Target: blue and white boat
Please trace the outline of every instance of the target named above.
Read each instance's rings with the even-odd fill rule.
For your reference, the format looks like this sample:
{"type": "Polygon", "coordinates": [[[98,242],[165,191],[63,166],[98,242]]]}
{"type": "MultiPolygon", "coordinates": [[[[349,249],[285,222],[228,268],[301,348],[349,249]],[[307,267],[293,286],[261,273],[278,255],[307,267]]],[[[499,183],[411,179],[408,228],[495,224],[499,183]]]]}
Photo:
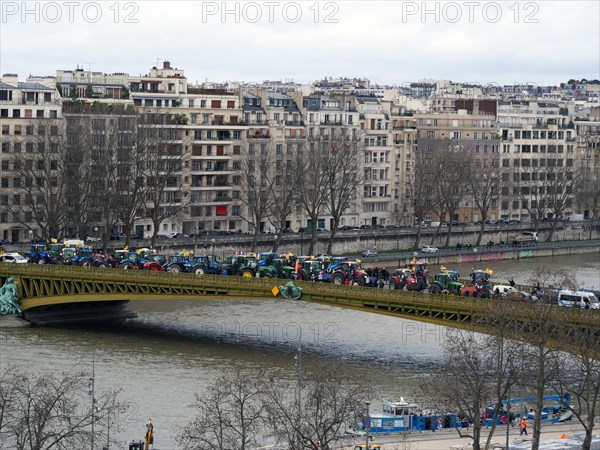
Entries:
{"type": "MultiPolygon", "coordinates": [[[[506,425],[509,421],[518,420],[524,415],[528,420],[532,420],[536,417],[533,409],[533,405],[537,397],[522,397],[503,401],[497,417],[497,425],[506,425]],[[506,408],[510,409],[507,412],[506,408]]],[[[573,414],[569,407],[571,400],[571,395],[567,393],[563,395],[548,395],[543,397],[544,405],[541,412],[541,422],[552,423],[563,422],[571,419],[573,414]]],[[[492,426],[494,411],[495,404],[488,404],[481,423],[486,426],[492,426]]]]}
{"type": "MultiPolygon", "coordinates": [[[[416,403],[408,402],[402,398],[397,402],[383,401],[383,412],[380,413],[376,412],[369,415],[369,433],[377,434],[380,433],[395,433],[409,431],[439,430],[449,428],[462,427],[462,423],[455,413],[439,413],[421,410],[416,403]]],[[[358,428],[363,430],[366,428],[364,422],[359,424],[358,428]]]]}

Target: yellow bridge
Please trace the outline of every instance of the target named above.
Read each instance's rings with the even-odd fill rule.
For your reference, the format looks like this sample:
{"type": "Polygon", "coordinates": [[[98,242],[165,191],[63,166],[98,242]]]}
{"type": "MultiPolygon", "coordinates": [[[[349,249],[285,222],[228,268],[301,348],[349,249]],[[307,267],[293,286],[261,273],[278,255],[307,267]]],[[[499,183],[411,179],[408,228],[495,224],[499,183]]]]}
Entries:
{"type": "MultiPolygon", "coordinates": [[[[9,276],[13,276],[17,285],[24,317],[35,325],[41,325],[74,321],[135,317],[135,313],[127,312],[126,305],[129,301],[150,300],[212,299],[225,300],[229,299],[282,300],[281,296],[274,297],[272,287],[285,284],[288,280],[247,278],[235,276],[205,275],[201,276],[189,274],[74,267],[70,266],[0,264],[0,282],[4,283],[9,276]]],[[[303,288],[301,300],[383,314],[461,328],[472,327],[474,317],[488,312],[495,301],[452,296],[443,296],[384,289],[295,281],[296,286],[303,288]]],[[[600,311],[570,310],[561,307],[561,313],[567,314],[567,321],[576,327],[591,327],[600,331],[600,311]]],[[[528,304],[515,304],[517,315],[527,318],[528,304]]]]}

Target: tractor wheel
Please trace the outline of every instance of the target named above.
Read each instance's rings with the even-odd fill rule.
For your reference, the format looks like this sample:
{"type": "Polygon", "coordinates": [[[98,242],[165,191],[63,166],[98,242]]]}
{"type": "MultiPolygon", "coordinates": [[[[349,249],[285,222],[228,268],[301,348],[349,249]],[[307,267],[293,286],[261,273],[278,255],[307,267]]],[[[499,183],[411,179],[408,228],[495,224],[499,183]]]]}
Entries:
{"type": "Polygon", "coordinates": [[[443,289],[441,293],[443,295],[449,295],[449,293],[450,293],[448,289],[443,289]]]}
{"type": "Polygon", "coordinates": [[[46,259],[42,258],[41,258],[38,263],[38,264],[43,265],[43,264],[47,264],[47,263],[46,259]]]}
{"type": "Polygon", "coordinates": [[[204,268],[201,266],[197,267],[193,270],[194,275],[195,274],[198,275],[204,275],[206,273],[204,268]]]}
{"type": "Polygon", "coordinates": [[[437,284],[432,284],[430,288],[430,293],[435,294],[440,294],[442,290],[437,284]]]}
{"type": "Polygon", "coordinates": [[[242,270],[240,275],[243,277],[250,278],[254,277],[255,276],[253,270],[247,268],[242,270]]]}
{"type": "Polygon", "coordinates": [[[133,270],[134,268],[133,263],[129,262],[126,262],[122,264],[121,267],[123,270],[133,270]]]}
{"type": "Polygon", "coordinates": [[[269,278],[274,278],[274,276],[273,275],[268,273],[264,273],[261,277],[262,278],[271,279],[269,278]]]}
{"type": "Polygon", "coordinates": [[[340,285],[343,284],[344,280],[344,276],[340,273],[337,273],[333,275],[333,283],[336,284],[340,285]]]}
{"type": "Polygon", "coordinates": [[[105,262],[99,262],[97,265],[98,268],[105,268],[107,267],[105,262]]]}
{"type": "Polygon", "coordinates": [[[160,271],[160,266],[158,265],[153,265],[149,267],[146,269],[152,272],[155,272],[160,271]]]}
{"type": "Polygon", "coordinates": [[[92,267],[92,263],[91,261],[86,259],[82,261],[81,266],[85,268],[89,268],[92,267]]]}
{"type": "Polygon", "coordinates": [[[357,284],[359,286],[365,286],[365,281],[362,277],[360,278],[356,278],[353,282],[353,284],[357,284]]]}
{"type": "Polygon", "coordinates": [[[168,272],[175,273],[179,273],[181,270],[179,266],[175,264],[174,264],[170,266],[166,269],[167,271],[168,272]]]}
{"type": "Polygon", "coordinates": [[[409,290],[408,285],[409,284],[404,284],[403,288],[402,289],[403,291],[407,291],[409,290]]]}

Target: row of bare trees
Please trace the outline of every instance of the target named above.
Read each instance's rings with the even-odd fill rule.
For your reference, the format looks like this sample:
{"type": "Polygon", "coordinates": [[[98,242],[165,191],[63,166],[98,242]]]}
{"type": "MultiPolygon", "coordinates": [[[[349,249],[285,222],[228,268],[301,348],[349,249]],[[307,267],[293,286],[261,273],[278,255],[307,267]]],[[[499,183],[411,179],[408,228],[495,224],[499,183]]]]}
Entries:
{"type": "Polygon", "coordinates": [[[187,198],[181,192],[181,148],[170,144],[164,130],[153,124],[147,117],[124,110],[101,113],[84,110],[65,111],[65,119],[60,126],[52,119],[31,120],[31,134],[26,138],[24,147],[15,141],[12,154],[14,191],[19,197],[8,204],[9,210],[23,225],[41,231],[38,237],[47,242],[54,238],[61,238],[70,233],[83,237],[92,234],[92,225],[102,224],[105,249],[112,230],[120,223],[131,234],[136,219],[141,217],[150,218],[154,226],[154,241],[163,220],[177,214],[186,206],[187,198]]]}
{"type": "Polygon", "coordinates": [[[282,144],[277,144],[274,140],[258,146],[256,151],[253,144],[248,144],[241,158],[240,184],[241,192],[240,201],[247,213],[240,216],[251,225],[254,232],[252,248],[256,248],[262,223],[269,221],[279,229],[278,238],[274,245],[274,252],[278,248],[286,222],[296,209],[302,210],[312,225],[308,254],[313,254],[317,241],[317,230],[319,217],[325,213],[333,219],[327,252],[331,254],[334,237],[342,218],[358,195],[358,190],[364,179],[362,162],[364,157],[364,146],[359,138],[352,138],[350,133],[340,133],[338,137],[317,137],[301,141],[290,151],[284,153],[282,144]]]}
{"type": "Polygon", "coordinates": [[[229,370],[203,394],[196,394],[192,407],[197,415],[180,431],[177,441],[187,450],[245,450],[261,446],[270,441],[291,450],[313,450],[318,447],[326,450],[333,448],[336,437],[343,433],[354,413],[362,413],[368,393],[367,386],[364,379],[352,379],[344,377],[336,364],[312,368],[303,373],[300,380],[290,380],[279,374],[261,371],[257,372],[245,371],[238,367],[229,370]]]}
{"type": "Polygon", "coordinates": [[[97,431],[110,425],[114,431],[118,431],[121,425],[117,418],[127,410],[128,405],[119,399],[120,390],[110,390],[96,396],[93,407],[89,393],[88,373],[71,372],[55,375],[48,373],[32,374],[20,369],[8,367],[0,375],[0,448],[15,450],[42,450],[88,448],[93,441],[92,432],[94,423],[97,431]]]}
{"type": "MultiPolygon", "coordinates": [[[[445,246],[448,246],[452,228],[452,221],[460,221],[460,210],[476,210],[481,223],[476,244],[481,244],[486,225],[492,214],[501,211],[524,211],[530,217],[533,230],[538,231],[543,219],[550,217],[550,230],[547,240],[551,241],[554,233],[565,214],[578,202],[595,213],[599,209],[597,192],[598,176],[592,171],[586,172],[576,165],[573,155],[547,154],[539,156],[511,160],[512,164],[521,163],[512,167],[504,163],[499,154],[476,154],[441,140],[418,149],[414,158],[414,179],[407,180],[407,189],[418,224],[415,248],[420,246],[422,219],[429,214],[449,223],[445,246]]],[[[432,238],[432,244],[440,232],[441,222],[432,238]]]]}
{"type": "Polygon", "coordinates": [[[503,407],[517,410],[521,405],[507,405],[506,398],[532,397],[534,415],[532,441],[532,450],[539,448],[542,425],[541,412],[545,405],[544,396],[569,394],[572,399],[570,406],[574,419],[580,423],[585,432],[582,448],[589,450],[597,415],[600,411],[600,344],[598,340],[598,318],[589,317],[590,311],[581,311],[591,321],[585,326],[565,326],[573,323],[574,311],[552,305],[547,297],[559,286],[568,286],[574,283],[572,274],[560,271],[556,272],[540,269],[535,275],[535,282],[540,284],[542,294],[539,302],[525,305],[517,302],[495,302],[475,319],[475,323],[486,327],[488,335],[481,335],[472,330],[453,330],[446,337],[444,348],[444,361],[432,378],[423,385],[423,396],[430,392],[429,401],[442,410],[454,410],[473,423],[472,429],[458,432],[473,439],[473,449],[492,448],[492,439],[497,432],[504,439],[505,426],[500,430],[495,427],[503,407]],[[493,424],[486,439],[482,442],[482,414],[490,411],[493,424]]]}

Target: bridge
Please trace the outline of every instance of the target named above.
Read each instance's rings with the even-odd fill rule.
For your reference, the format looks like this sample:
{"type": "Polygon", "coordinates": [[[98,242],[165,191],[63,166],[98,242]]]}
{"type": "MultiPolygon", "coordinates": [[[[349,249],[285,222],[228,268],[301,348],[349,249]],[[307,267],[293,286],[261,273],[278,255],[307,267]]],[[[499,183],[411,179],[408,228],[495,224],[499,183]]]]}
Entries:
{"type": "MultiPolygon", "coordinates": [[[[135,317],[135,313],[126,309],[127,302],[149,300],[236,300],[241,299],[282,301],[282,296],[274,297],[272,287],[285,284],[287,280],[248,278],[233,276],[207,275],[199,276],[191,274],[74,267],[49,265],[16,265],[0,264],[0,282],[4,283],[9,276],[13,276],[17,285],[24,318],[34,325],[64,324],[75,321],[123,319],[135,317]]],[[[413,292],[311,282],[296,281],[295,284],[304,290],[300,300],[405,318],[459,328],[486,328],[475,318],[489,316],[490,308],[497,308],[497,301],[451,296],[439,296],[413,292]]],[[[560,308],[563,319],[575,329],[583,327],[600,330],[600,311],[574,310],[567,308],[560,308]]],[[[512,312],[520,323],[531,319],[531,311],[528,304],[514,303],[512,312]]]]}

